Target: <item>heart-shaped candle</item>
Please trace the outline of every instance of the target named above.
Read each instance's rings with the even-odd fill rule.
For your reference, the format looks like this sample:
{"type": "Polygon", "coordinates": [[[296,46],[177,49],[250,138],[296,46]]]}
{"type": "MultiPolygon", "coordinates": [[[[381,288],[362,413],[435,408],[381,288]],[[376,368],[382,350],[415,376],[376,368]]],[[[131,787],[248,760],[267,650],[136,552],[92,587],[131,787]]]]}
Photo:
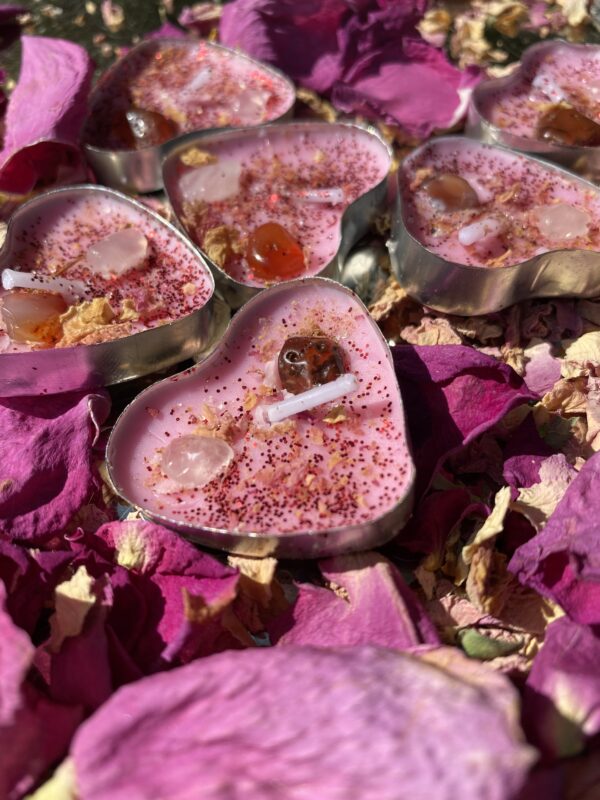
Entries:
{"type": "Polygon", "coordinates": [[[237,307],[262,288],[294,278],[318,275],[339,278],[341,265],[349,249],[367,230],[374,214],[385,198],[391,159],[389,149],[374,131],[354,125],[303,122],[188,137],[168,155],[163,168],[165,189],[183,227],[213,265],[217,283],[232,307],[237,307]]]}
{"type": "Polygon", "coordinates": [[[489,143],[501,144],[520,151],[532,153],[570,168],[587,178],[597,180],[600,175],[600,47],[596,45],[579,45],[558,41],[550,41],[533,46],[527,50],[519,68],[508,77],[487,81],[478,85],[473,93],[469,114],[468,133],[489,143]]]}
{"type": "Polygon", "coordinates": [[[313,277],[270,288],[249,302],[235,317],[216,352],[193,369],[155,385],[136,398],[116,423],[108,447],[109,470],[116,490],[149,517],[182,532],[201,543],[231,551],[305,558],[374,546],[388,539],[401,527],[409,512],[414,469],[408,450],[402,403],[389,350],[378,328],[354,294],[335,282],[313,277]]]}
{"type": "Polygon", "coordinates": [[[557,167],[534,158],[462,138],[449,137],[434,140],[413,152],[403,163],[399,172],[399,205],[394,224],[394,239],[390,244],[393,266],[402,285],[423,303],[440,310],[467,315],[492,312],[524,299],[540,296],[594,296],[600,294],[600,190],[592,184],[557,167]]]}
{"type": "Polygon", "coordinates": [[[295,99],[294,86],[281,73],[233,50],[206,41],[191,39],[159,39],[143,42],[132,49],[103,75],[90,99],[90,112],[84,132],[87,153],[91,163],[101,179],[110,185],[145,192],[161,188],[161,146],[176,136],[193,131],[229,127],[249,127],[277,120],[289,114],[295,99]]]}
{"type": "Polygon", "coordinates": [[[144,206],[113,190],[92,186],[62,188],[39,196],[20,207],[11,219],[0,257],[0,396],[61,391],[113,383],[157,370],[182,360],[209,346],[216,336],[217,307],[212,299],[214,284],[212,275],[188,240],[170,224],[144,206]]]}

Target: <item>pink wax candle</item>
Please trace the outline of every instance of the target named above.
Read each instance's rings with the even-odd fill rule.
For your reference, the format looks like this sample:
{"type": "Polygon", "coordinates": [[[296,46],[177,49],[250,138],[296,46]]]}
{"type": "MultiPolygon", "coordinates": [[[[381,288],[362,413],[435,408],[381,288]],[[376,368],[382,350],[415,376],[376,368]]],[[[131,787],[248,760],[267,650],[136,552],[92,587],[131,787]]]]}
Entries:
{"type": "Polygon", "coordinates": [[[98,187],[77,187],[51,192],[22,207],[11,220],[6,241],[0,253],[0,274],[5,288],[0,290],[0,354],[42,349],[71,347],[111,341],[177,321],[206,305],[213,292],[213,277],[183,237],[169,225],[142,206],[115,192],[98,187]]]}
{"type": "MultiPolygon", "coordinates": [[[[165,185],[174,208],[189,236],[227,276],[244,286],[262,288],[278,281],[319,274],[334,260],[344,237],[344,214],[353,203],[385,181],[391,165],[390,153],[383,141],[369,130],[349,125],[327,125],[319,123],[294,123],[241,132],[229,132],[198,137],[193,143],[181,147],[167,159],[164,169],[165,185]]],[[[368,225],[376,202],[351,217],[352,234],[368,225]]]]}
{"type": "Polygon", "coordinates": [[[325,531],[374,523],[394,511],[409,495],[415,471],[408,450],[402,404],[388,347],[362,304],[350,291],[328,280],[310,279],[272,288],[251,300],[234,319],[217,352],[194,369],[157,384],[138,397],[117,423],[108,449],[111,477],[119,492],[148,515],[186,531],[214,530],[223,533],[291,534],[304,531],[325,531]],[[312,344],[303,352],[325,382],[305,391],[310,384],[298,348],[308,338],[312,344]],[[325,391],[336,399],[316,402],[307,395],[325,391]],[[295,414],[298,403],[306,408],[295,414]]]}
{"type": "Polygon", "coordinates": [[[128,53],[102,77],[91,98],[90,114],[84,133],[84,142],[95,147],[113,150],[126,150],[154,146],[182,133],[202,129],[258,125],[280,118],[290,110],[295,100],[293,85],[278,72],[239,53],[205,41],[187,40],[156,40],[144,42],[128,53]]]}
{"type": "Polygon", "coordinates": [[[477,102],[480,112],[487,121],[516,137],[547,142],[555,145],[600,146],[600,47],[580,46],[556,41],[534,48],[516,75],[494,87],[485,88],[479,93],[477,102]]]}
{"type": "Polygon", "coordinates": [[[543,253],[558,250],[600,250],[600,194],[592,185],[561,170],[528,157],[466,139],[447,138],[432,141],[407,158],[402,164],[400,173],[404,222],[410,233],[429,250],[449,261],[464,265],[493,268],[515,265],[543,253]]]}

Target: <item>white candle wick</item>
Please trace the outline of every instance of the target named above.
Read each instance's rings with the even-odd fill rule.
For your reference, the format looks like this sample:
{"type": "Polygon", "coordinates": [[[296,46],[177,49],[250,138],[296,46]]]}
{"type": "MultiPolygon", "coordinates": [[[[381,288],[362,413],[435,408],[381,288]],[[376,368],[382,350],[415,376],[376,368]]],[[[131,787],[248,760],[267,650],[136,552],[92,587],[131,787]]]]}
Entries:
{"type": "Polygon", "coordinates": [[[330,188],[318,188],[314,189],[300,190],[298,194],[302,201],[318,204],[325,204],[338,205],[345,202],[345,194],[343,188],[336,187],[330,188]]]}
{"type": "Polygon", "coordinates": [[[359,382],[355,375],[347,373],[333,381],[322,385],[316,386],[306,391],[290,397],[280,402],[269,406],[266,410],[267,419],[272,425],[301,412],[310,410],[320,405],[337,400],[344,396],[357,390],[359,382]]]}
{"type": "Polygon", "coordinates": [[[7,268],[2,271],[1,278],[2,288],[7,291],[21,288],[25,289],[46,291],[62,295],[66,302],[71,304],[78,303],[90,294],[90,288],[84,283],[80,281],[70,281],[60,278],[55,278],[35,273],[23,272],[7,268]]]}

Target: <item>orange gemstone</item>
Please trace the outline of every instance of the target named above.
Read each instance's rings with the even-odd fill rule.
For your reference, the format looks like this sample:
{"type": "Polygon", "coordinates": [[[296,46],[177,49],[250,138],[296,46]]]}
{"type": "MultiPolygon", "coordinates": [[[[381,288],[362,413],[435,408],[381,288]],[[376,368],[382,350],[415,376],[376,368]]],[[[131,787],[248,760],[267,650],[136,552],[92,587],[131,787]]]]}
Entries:
{"type": "Polygon", "coordinates": [[[270,222],[257,227],[249,238],[246,254],[246,258],[250,269],[257,278],[268,281],[291,279],[301,274],[306,268],[303,251],[300,245],[290,234],[287,230],[277,223],[270,222]]]}
{"type": "Polygon", "coordinates": [[[154,111],[135,108],[131,108],[125,112],[118,112],[112,119],[112,134],[121,142],[123,147],[130,149],[138,149],[158,145],[174,137],[178,132],[175,124],[170,120],[159,113],[154,111]]]}
{"type": "Polygon", "coordinates": [[[538,124],[537,137],[554,143],[575,146],[600,146],[600,125],[580,113],[574,108],[562,104],[558,104],[548,108],[540,118],[538,124]]]}
{"type": "Polygon", "coordinates": [[[464,179],[457,175],[449,173],[443,173],[429,179],[423,183],[422,188],[441,211],[456,211],[476,207],[480,205],[478,196],[470,184],[464,179]]]}
{"type": "Polygon", "coordinates": [[[41,291],[33,291],[16,289],[3,294],[0,300],[0,307],[2,319],[8,335],[13,341],[22,342],[37,342],[51,345],[61,337],[61,326],[58,317],[67,310],[68,305],[60,294],[41,291]]]}

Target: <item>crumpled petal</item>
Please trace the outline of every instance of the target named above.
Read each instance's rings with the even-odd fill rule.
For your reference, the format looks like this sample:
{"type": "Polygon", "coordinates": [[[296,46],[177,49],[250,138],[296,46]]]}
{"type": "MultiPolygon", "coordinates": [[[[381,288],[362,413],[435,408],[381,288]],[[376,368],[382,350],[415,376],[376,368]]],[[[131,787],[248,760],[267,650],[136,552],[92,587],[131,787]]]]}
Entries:
{"type": "Polygon", "coordinates": [[[18,82],[10,97],[5,118],[4,146],[0,154],[0,191],[13,194],[25,194],[36,188],[85,180],[87,173],[84,158],[78,146],[78,138],[87,109],[86,103],[93,72],[93,63],[84,48],[72,42],[44,37],[22,36],[21,70],[18,82]]]}
{"type": "Polygon", "coordinates": [[[10,800],[17,800],[30,790],[51,765],[64,755],[72,735],[81,718],[80,709],[60,706],[47,700],[43,695],[31,686],[26,685],[26,678],[33,656],[34,648],[27,634],[14,624],[5,609],[5,588],[0,580],[0,797],[10,800]]]}
{"type": "Polygon", "coordinates": [[[312,797],[326,800],[341,797],[381,800],[388,797],[429,797],[434,774],[436,791],[440,797],[454,797],[458,786],[462,800],[508,800],[516,795],[533,760],[533,750],[523,743],[516,721],[517,707],[516,694],[508,681],[455,654],[425,653],[423,657],[372,647],[327,649],[291,646],[222,653],[166,674],[147,678],[121,690],[78,730],[71,751],[78,793],[87,800],[122,800],[135,796],[223,800],[230,797],[312,797]]]}
{"type": "Polygon", "coordinates": [[[435,129],[453,127],[465,113],[472,88],[479,78],[478,70],[462,72],[450,63],[444,54],[421,38],[416,26],[426,8],[426,2],[398,3],[369,0],[354,2],[347,0],[308,0],[300,4],[294,0],[236,0],[223,6],[219,33],[223,43],[243,50],[256,58],[274,64],[302,86],[331,96],[334,105],[341,110],[381,120],[402,127],[410,136],[426,136],[435,129]]]}
{"type": "Polygon", "coordinates": [[[478,70],[472,69],[461,71],[449,62],[443,52],[418,39],[407,38],[399,43],[398,52],[393,61],[381,65],[376,72],[371,72],[349,83],[342,80],[334,86],[332,97],[333,105],[346,113],[359,114],[371,119],[380,119],[389,124],[398,125],[411,136],[422,138],[429,136],[433,131],[451,128],[459,122],[466,112],[471,94],[480,77],[478,70]]]}
{"type": "Polygon", "coordinates": [[[97,433],[97,425],[104,420],[108,412],[108,400],[105,394],[70,393],[61,395],[20,398],[0,398],[0,532],[16,541],[34,544],[45,542],[63,531],[73,516],[100,488],[100,481],[93,463],[92,443],[97,433]]]}
{"type": "Polygon", "coordinates": [[[539,467],[539,480],[525,488],[520,488],[517,498],[512,505],[512,509],[524,515],[538,531],[542,528],[556,508],[567,488],[577,475],[576,471],[567,461],[563,453],[557,453],[543,460],[539,467]]]}
{"type": "Polygon", "coordinates": [[[411,436],[413,457],[417,468],[416,497],[420,496],[427,488],[433,475],[445,457],[468,443],[501,420],[509,410],[536,397],[510,367],[467,346],[439,345],[434,347],[401,345],[392,348],[393,356],[411,436]]]}
{"type": "Polygon", "coordinates": [[[587,741],[600,732],[600,640],[588,626],[576,624],[564,616],[550,625],[547,630],[544,645],[534,661],[524,692],[523,720],[530,740],[548,756],[561,758],[576,755],[582,751],[587,741]]]}
{"type": "Polygon", "coordinates": [[[392,563],[377,553],[367,552],[353,555],[338,556],[318,562],[323,577],[330,583],[330,588],[323,588],[310,584],[300,584],[298,598],[294,606],[270,627],[271,640],[281,645],[298,644],[332,647],[370,644],[403,650],[418,644],[439,642],[435,628],[428,619],[417,598],[392,563]]]}
{"type": "Polygon", "coordinates": [[[592,456],[570,484],[541,532],[517,549],[508,567],[518,578],[520,582],[531,587],[558,603],[574,621],[584,624],[600,624],[600,530],[597,519],[600,508],[599,478],[600,466],[600,453],[592,456]]]}

